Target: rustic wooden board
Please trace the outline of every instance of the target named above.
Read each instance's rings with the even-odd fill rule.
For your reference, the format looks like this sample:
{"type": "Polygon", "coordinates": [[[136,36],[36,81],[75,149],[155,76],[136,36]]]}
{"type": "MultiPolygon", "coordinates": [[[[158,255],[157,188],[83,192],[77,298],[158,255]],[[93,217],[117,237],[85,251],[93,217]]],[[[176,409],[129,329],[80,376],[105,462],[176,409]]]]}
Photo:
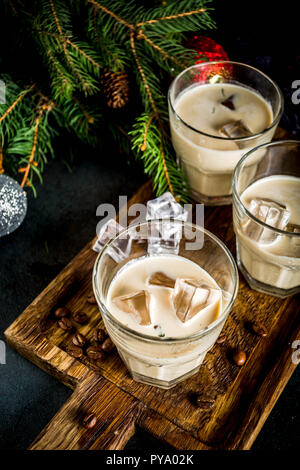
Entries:
{"type": "MultiPolygon", "coordinates": [[[[85,311],[89,316],[89,323],[76,328],[91,339],[92,330],[102,322],[98,307],[87,303],[87,296],[92,293],[91,273],[97,255],[91,249],[93,240],[77,255],[6,331],[7,342],[27,358],[74,390],[70,398],[31,445],[30,449],[123,449],[138,425],[160,440],[178,449],[249,449],[297,365],[292,362],[292,342],[300,337],[299,296],[283,300],[252,291],[241,276],[237,300],[224,328],[227,338],[225,343],[215,345],[207,355],[205,361],[198,374],[167,391],[134,382],[116,352],[109,355],[101,364],[96,366],[85,358],[77,361],[65,351],[74,333],[65,332],[58,328],[52,313],[57,306],[66,305],[72,312],[85,311]],[[247,363],[239,369],[231,360],[230,356],[233,348],[242,347],[247,354],[247,363]],[[252,320],[260,320],[270,332],[266,338],[260,338],[254,335],[248,325],[252,320]],[[195,393],[214,400],[216,406],[207,411],[197,408],[194,403],[195,393]],[[91,429],[86,429],[81,425],[83,414],[93,411],[97,417],[97,424],[91,429]]],[[[205,208],[205,226],[224,242],[235,255],[235,243],[230,206],[205,208]]],[[[129,202],[128,206],[137,203],[144,203],[153,197],[150,184],[146,182],[129,202]]],[[[282,138],[287,134],[280,129],[276,136],[282,138]]]]}

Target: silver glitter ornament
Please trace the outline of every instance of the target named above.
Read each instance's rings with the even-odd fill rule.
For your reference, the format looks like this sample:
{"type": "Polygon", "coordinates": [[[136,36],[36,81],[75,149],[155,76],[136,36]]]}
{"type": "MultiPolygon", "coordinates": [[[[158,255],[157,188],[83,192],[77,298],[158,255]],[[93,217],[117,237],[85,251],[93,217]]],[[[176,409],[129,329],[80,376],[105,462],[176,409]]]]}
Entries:
{"type": "Polygon", "coordinates": [[[7,235],[17,229],[24,220],[27,210],[27,199],[25,191],[21,187],[14,179],[5,175],[0,175],[0,237],[7,235]]]}

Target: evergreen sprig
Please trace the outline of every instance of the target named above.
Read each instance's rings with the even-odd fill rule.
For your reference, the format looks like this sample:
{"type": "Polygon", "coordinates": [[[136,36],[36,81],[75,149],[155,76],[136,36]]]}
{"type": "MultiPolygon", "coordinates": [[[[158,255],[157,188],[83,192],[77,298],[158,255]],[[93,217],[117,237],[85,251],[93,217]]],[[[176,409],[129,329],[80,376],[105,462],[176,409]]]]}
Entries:
{"type": "Polygon", "coordinates": [[[53,155],[53,139],[61,127],[73,132],[82,140],[97,146],[101,138],[100,129],[108,130],[125,150],[133,149],[137,159],[142,161],[146,174],[152,178],[155,192],[159,195],[169,189],[180,201],[188,201],[188,185],[174,158],[174,153],[169,137],[166,89],[169,80],[187,66],[195,62],[196,53],[184,46],[186,33],[215,27],[210,15],[210,0],[180,0],[154,1],[150,8],[141,0],[24,0],[10,0],[2,11],[0,22],[11,16],[10,21],[17,21],[19,30],[26,38],[30,35],[42,65],[41,77],[30,77],[34,84],[24,86],[15,71],[11,76],[0,77],[7,83],[6,104],[0,106],[0,169],[15,175],[21,173],[21,185],[30,185],[35,192],[34,175],[40,180],[48,155],[53,155]],[[109,113],[111,119],[108,123],[103,88],[103,79],[108,72],[114,74],[127,74],[130,80],[130,95],[134,106],[125,116],[109,113]],[[128,122],[128,115],[132,115],[132,123],[128,122]]]}

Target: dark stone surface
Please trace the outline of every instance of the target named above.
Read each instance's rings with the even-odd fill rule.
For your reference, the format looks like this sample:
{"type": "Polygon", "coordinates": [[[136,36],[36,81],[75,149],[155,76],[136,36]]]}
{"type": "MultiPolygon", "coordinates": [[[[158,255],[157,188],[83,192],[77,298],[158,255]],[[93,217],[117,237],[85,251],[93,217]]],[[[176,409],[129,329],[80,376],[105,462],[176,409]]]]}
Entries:
{"type": "MultiPolygon", "coordinates": [[[[79,159],[70,174],[59,158],[49,164],[45,174],[45,185],[38,187],[38,199],[29,196],[28,214],[22,226],[13,234],[0,240],[0,339],[3,340],[3,332],[54,277],[94,235],[97,221],[95,214],[96,207],[103,202],[117,203],[119,195],[132,195],[144,180],[142,173],[135,164],[131,169],[124,161],[124,157],[114,158],[108,151],[102,154],[79,159]]],[[[285,112],[282,124],[299,137],[299,109],[290,102],[292,80],[300,79],[299,72],[298,42],[294,36],[299,27],[294,2],[285,2],[285,8],[279,10],[271,1],[265,13],[262,9],[262,3],[267,7],[268,2],[253,3],[213,2],[217,10],[216,17],[219,27],[218,32],[206,33],[221,43],[227,50],[232,60],[239,60],[256,66],[272,76],[285,92],[285,112]]],[[[7,364],[0,366],[0,449],[25,449],[48,422],[72,392],[57,381],[21,357],[18,353],[7,347],[7,364]]],[[[300,374],[298,369],[288,384],[252,448],[268,450],[283,449],[297,449],[300,441],[299,398],[300,374]]],[[[161,449],[162,445],[152,440],[148,441],[144,433],[139,433],[128,443],[128,449],[149,448],[161,449]]],[[[86,147],[82,147],[81,152],[83,156],[91,151],[86,147]]],[[[65,153],[70,153],[67,147],[65,153]]]]}
{"type": "MultiPolygon", "coordinates": [[[[50,163],[47,169],[45,184],[39,187],[37,200],[29,194],[28,211],[25,221],[16,232],[5,238],[0,239],[0,340],[4,339],[3,332],[26,307],[95,234],[96,225],[99,220],[95,215],[97,205],[106,202],[111,202],[117,207],[119,195],[132,195],[144,180],[144,176],[136,167],[132,168],[122,162],[110,164],[104,155],[99,155],[99,160],[89,159],[78,162],[71,173],[58,159],[50,163]]],[[[47,374],[20,356],[17,352],[7,346],[6,365],[0,365],[0,449],[26,449],[36,436],[50,420],[70,395],[71,391],[47,374]]]]}

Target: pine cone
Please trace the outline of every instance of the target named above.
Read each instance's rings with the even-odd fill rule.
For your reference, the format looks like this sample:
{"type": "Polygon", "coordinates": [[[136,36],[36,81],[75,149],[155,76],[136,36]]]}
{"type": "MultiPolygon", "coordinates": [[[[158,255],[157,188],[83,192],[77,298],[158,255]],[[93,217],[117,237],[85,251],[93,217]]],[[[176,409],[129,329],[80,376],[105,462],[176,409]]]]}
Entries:
{"type": "Polygon", "coordinates": [[[105,70],[102,76],[102,80],[103,92],[107,100],[107,105],[112,108],[116,109],[124,107],[127,104],[129,96],[129,85],[128,76],[126,72],[115,73],[111,71],[105,70]]]}

